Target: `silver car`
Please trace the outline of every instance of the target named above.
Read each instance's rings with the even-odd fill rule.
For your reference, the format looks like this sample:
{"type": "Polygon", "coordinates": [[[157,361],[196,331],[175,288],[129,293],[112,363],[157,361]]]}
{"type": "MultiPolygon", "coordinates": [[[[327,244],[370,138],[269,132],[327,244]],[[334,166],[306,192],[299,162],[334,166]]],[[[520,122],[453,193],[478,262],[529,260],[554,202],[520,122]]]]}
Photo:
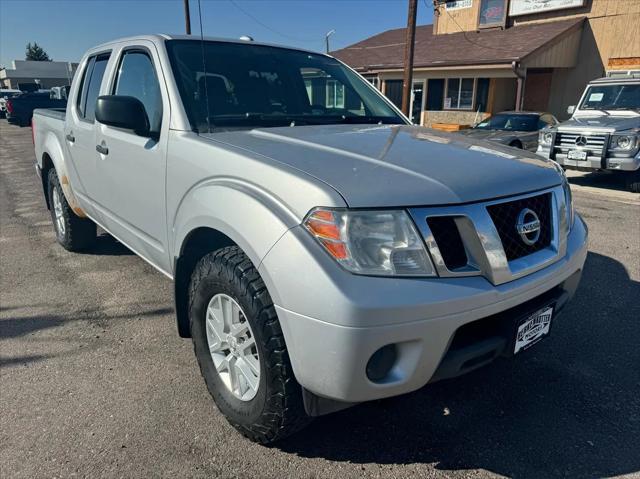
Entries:
{"type": "Polygon", "coordinates": [[[536,151],[538,144],[538,132],[542,129],[555,126],[559,121],[551,114],[544,112],[527,112],[505,111],[497,114],[479,123],[470,129],[459,131],[465,136],[481,140],[487,140],[509,146],[534,152],[536,151]]]}

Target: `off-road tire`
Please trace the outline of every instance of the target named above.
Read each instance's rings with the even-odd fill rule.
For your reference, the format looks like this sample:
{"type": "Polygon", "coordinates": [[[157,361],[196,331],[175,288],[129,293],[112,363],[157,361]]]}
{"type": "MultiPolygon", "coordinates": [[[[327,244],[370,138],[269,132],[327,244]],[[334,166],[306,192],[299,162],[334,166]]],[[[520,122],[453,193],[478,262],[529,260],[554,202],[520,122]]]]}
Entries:
{"type": "Polygon", "coordinates": [[[59,244],[69,251],[76,252],[85,250],[92,246],[96,240],[97,230],[96,224],[88,218],[82,218],[76,215],[69,205],[63,193],[56,171],[53,168],[49,171],[47,184],[49,188],[47,192],[48,196],[52,221],[57,240],[59,244]],[[54,190],[57,190],[58,195],[61,204],[65,227],[63,232],[60,231],[57,224],[53,198],[54,190]]]}
{"type": "Polygon", "coordinates": [[[208,389],[216,405],[231,425],[246,437],[257,443],[266,444],[279,440],[296,432],[305,426],[311,419],[304,411],[302,391],[294,376],[281,327],[273,303],[264,283],[256,268],[240,248],[233,246],[223,248],[205,255],[197,264],[192,274],[189,289],[189,320],[195,354],[208,389]],[[229,295],[240,305],[255,337],[260,365],[260,379],[256,396],[248,401],[243,401],[233,395],[223,383],[214,366],[208,346],[206,334],[206,311],[211,297],[221,293],[229,295]]]}

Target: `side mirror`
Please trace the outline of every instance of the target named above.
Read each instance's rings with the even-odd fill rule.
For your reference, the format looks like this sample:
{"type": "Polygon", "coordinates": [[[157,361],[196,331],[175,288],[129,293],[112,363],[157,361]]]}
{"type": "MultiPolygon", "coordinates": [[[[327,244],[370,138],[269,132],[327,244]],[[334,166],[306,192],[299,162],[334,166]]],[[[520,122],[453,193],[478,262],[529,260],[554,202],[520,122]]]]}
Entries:
{"type": "Polygon", "coordinates": [[[144,106],[141,101],[134,97],[119,95],[105,95],[98,97],[95,110],[95,117],[97,121],[106,125],[114,127],[133,131],[136,135],[144,137],[151,137],[155,136],[150,132],[149,120],[144,106]]]}
{"type": "Polygon", "coordinates": [[[567,107],[567,113],[572,116],[575,111],[575,105],[572,105],[567,107]]]}

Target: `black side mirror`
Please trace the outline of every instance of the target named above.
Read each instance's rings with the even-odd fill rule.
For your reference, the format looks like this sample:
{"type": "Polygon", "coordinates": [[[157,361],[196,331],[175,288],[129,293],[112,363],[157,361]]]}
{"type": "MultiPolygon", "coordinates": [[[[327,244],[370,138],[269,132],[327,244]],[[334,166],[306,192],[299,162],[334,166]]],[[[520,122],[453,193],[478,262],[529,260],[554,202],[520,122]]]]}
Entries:
{"type": "Polygon", "coordinates": [[[119,95],[105,95],[98,97],[95,110],[95,117],[97,121],[106,125],[127,130],[131,130],[137,135],[144,137],[151,137],[155,136],[150,132],[150,126],[148,117],[143,103],[135,97],[119,95]]]}

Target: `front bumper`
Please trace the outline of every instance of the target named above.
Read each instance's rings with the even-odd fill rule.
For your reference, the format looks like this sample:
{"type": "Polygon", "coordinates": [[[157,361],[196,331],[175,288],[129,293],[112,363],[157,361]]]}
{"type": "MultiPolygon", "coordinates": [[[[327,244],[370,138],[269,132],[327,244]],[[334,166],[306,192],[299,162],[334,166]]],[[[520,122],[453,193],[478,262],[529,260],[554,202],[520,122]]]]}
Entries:
{"type": "Polygon", "coordinates": [[[578,215],[567,241],[567,254],[550,266],[524,277],[496,286],[482,277],[440,278],[383,278],[353,275],[341,270],[301,227],[294,228],[284,235],[264,259],[259,268],[275,303],[296,378],[304,388],[317,396],[347,403],[355,403],[402,394],[419,389],[432,380],[457,374],[436,372],[443,361],[458,329],[463,325],[504,312],[535,299],[553,290],[564,293],[563,304],[575,292],[587,254],[587,227],[578,215]],[[389,375],[381,381],[373,382],[367,377],[366,369],[369,359],[380,348],[389,344],[396,344],[397,359],[389,375]]]}
{"type": "MultiPolygon", "coordinates": [[[[585,160],[573,160],[568,158],[566,153],[555,152],[553,159],[559,164],[569,169],[588,171],[602,170],[621,171],[635,171],[640,169],[640,152],[631,157],[623,157],[611,154],[605,158],[598,156],[589,155],[585,160]]],[[[550,149],[539,147],[536,153],[545,158],[550,158],[550,149]]]]}

